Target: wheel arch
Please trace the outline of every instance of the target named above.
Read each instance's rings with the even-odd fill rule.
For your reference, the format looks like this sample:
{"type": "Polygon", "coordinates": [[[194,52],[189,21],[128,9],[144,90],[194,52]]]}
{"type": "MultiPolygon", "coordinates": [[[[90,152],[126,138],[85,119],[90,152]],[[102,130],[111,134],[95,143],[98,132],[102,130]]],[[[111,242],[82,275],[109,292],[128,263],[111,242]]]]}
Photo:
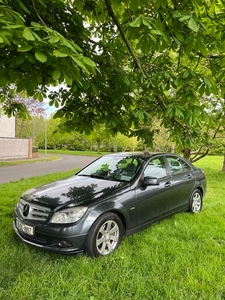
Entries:
{"type": "Polygon", "coordinates": [[[124,232],[125,234],[126,228],[126,220],[124,216],[120,211],[114,210],[109,210],[111,211],[107,211],[115,214],[121,219],[123,226],[124,232]]]}
{"type": "Polygon", "coordinates": [[[193,190],[194,193],[195,190],[199,190],[201,193],[203,198],[204,196],[204,191],[202,187],[198,186],[194,188],[196,189],[193,190]]]}

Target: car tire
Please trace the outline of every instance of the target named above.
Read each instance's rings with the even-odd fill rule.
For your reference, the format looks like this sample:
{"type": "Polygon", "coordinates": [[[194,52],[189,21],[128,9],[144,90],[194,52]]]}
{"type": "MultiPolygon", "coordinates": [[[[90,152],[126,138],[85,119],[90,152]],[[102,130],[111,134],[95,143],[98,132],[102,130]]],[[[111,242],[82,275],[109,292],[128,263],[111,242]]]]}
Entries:
{"type": "Polygon", "coordinates": [[[123,236],[124,230],[123,224],[120,218],[116,214],[112,213],[106,213],[98,218],[93,225],[90,230],[88,234],[85,247],[85,251],[87,255],[92,257],[105,256],[110,254],[117,249],[121,242],[123,236]]]}
{"type": "Polygon", "coordinates": [[[200,213],[202,209],[203,199],[203,198],[202,194],[200,190],[196,189],[197,190],[194,190],[191,196],[189,207],[189,212],[192,213],[200,213]]]}

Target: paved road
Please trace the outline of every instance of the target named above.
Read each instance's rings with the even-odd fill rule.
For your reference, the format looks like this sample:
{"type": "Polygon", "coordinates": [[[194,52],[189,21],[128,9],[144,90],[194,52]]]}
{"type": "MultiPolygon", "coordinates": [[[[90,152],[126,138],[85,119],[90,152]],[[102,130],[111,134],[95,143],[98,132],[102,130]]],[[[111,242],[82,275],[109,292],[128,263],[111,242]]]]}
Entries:
{"type": "Polygon", "coordinates": [[[61,172],[70,170],[82,167],[93,161],[95,157],[82,156],[66,155],[60,155],[61,158],[59,160],[42,162],[36,162],[28,164],[15,165],[15,166],[0,167],[0,184],[12,181],[17,181],[23,178],[27,178],[35,176],[40,176],[56,172],[61,172]]]}

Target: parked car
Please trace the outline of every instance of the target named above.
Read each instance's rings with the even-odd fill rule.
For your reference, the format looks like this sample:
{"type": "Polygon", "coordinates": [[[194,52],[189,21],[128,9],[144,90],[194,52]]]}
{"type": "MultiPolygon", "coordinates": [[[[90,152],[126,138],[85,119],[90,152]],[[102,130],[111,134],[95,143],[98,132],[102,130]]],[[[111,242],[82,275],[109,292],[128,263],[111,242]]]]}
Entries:
{"type": "Polygon", "coordinates": [[[64,179],[29,190],[22,195],[15,207],[15,218],[13,224],[16,234],[25,242],[41,248],[64,254],[84,252],[88,255],[94,257],[107,255],[117,249],[123,237],[140,230],[154,222],[178,212],[187,211],[197,214],[201,211],[206,190],[206,180],[204,171],[194,166],[189,162],[177,155],[168,153],[118,153],[102,156],[70,178],[64,179]]]}

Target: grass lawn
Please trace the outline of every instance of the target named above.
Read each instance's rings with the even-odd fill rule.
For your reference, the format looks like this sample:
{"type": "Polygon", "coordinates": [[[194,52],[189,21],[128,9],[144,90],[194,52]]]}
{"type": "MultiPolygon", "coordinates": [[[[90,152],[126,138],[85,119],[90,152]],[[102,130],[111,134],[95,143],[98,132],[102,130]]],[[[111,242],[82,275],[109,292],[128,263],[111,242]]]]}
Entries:
{"type": "Polygon", "coordinates": [[[43,176],[0,185],[0,243],[1,247],[0,256],[0,299],[13,300],[148,300],[183,300],[203,299],[208,300],[225,299],[225,173],[221,172],[223,157],[207,157],[195,164],[205,169],[208,183],[208,191],[201,214],[193,215],[186,213],[181,213],[157,223],[144,230],[124,239],[119,249],[110,256],[94,259],[82,255],[78,256],[63,256],[47,252],[24,243],[17,238],[12,229],[13,207],[22,192],[32,187],[74,174],[74,170],[62,173],[43,176]]]}
{"type": "Polygon", "coordinates": [[[52,161],[55,160],[60,159],[60,156],[53,155],[49,155],[45,157],[43,156],[38,158],[26,159],[20,159],[10,160],[0,161],[0,167],[10,166],[14,165],[27,164],[38,162],[52,161]]]}
{"type": "Polygon", "coordinates": [[[60,159],[60,154],[70,155],[87,156],[91,156],[96,157],[101,156],[108,153],[109,152],[103,152],[99,153],[92,151],[82,151],[62,150],[47,150],[47,155],[43,155],[45,154],[45,150],[40,149],[39,152],[39,158],[25,159],[12,159],[0,161],[0,167],[10,166],[15,165],[32,163],[39,162],[50,161],[60,159]]]}

